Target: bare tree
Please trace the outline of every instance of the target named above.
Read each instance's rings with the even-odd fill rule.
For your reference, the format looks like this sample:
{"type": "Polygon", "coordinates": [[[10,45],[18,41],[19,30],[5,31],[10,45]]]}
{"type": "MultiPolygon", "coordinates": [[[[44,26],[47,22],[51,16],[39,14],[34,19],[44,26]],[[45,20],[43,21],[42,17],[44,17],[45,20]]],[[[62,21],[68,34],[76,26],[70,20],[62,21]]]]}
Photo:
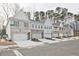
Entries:
{"type": "Polygon", "coordinates": [[[2,35],[3,38],[3,35],[6,35],[6,29],[9,22],[9,16],[10,18],[12,14],[13,17],[17,12],[19,9],[19,5],[18,4],[14,4],[2,3],[1,5],[5,19],[3,24],[2,35]]]}
{"type": "Polygon", "coordinates": [[[18,4],[14,3],[12,9],[11,7],[12,11],[13,16],[20,10],[20,6],[18,4]]]}
{"type": "Polygon", "coordinates": [[[14,16],[17,12],[19,9],[20,8],[18,4],[13,4],[3,3],[2,6],[3,12],[6,19],[5,19],[4,23],[5,27],[6,27],[8,23],[8,19],[11,15],[14,16]]]}

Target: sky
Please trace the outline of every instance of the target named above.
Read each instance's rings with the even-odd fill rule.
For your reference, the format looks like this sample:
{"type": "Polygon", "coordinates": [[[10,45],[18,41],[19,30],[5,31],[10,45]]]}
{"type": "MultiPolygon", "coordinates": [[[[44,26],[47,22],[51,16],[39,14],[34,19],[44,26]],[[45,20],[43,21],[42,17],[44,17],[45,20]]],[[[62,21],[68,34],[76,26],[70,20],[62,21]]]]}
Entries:
{"type": "Polygon", "coordinates": [[[23,3],[25,4],[21,3],[20,2],[20,6],[26,10],[24,11],[36,11],[34,10],[42,11],[51,10],[49,9],[55,10],[56,7],[60,7],[67,8],[69,12],[71,12],[75,14],[79,14],[79,3],[25,3],[27,4],[23,3]]]}
{"type": "MultiPolygon", "coordinates": [[[[79,14],[79,3],[19,3],[20,7],[24,9],[24,11],[27,11],[25,12],[30,11],[32,16],[31,17],[32,19],[33,17],[32,13],[33,14],[32,12],[37,11],[44,11],[51,10],[55,10],[56,6],[57,7],[67,8],[69,12],[72,12],[74,14],[79,14]]],[[[2,19],[6,20],[6,18],[5,18],[2,10],[0,6],[0,23],[4,22],[3,21],[2,19]]],[[[10,13],[10,15],[11,15],[11,14],[10,13]]]]}
{"type": "MultiPolygon", "coordinates": [[[[69,12],[72,12],[74,14],[79,14],[79,3],[18,3],[22,9],[23,7],[24,9],[24,11],[28,11],[32,12],[36,11],[43,11],[52,10],[50,9],[55,10],[56,7],[60,7],[67,8],[69,12]]],[[[3,7],[0,7],[0,19],[2,19],[4,18],[4,15],[2,9],[1,8],[3,7]]],[[[32,14],[34,13],[31,13],[32,17],[31,15],[32,18],[34,16],[32,14]]],[[[0,21],[1,23],[1,20],[0,21]]]]}

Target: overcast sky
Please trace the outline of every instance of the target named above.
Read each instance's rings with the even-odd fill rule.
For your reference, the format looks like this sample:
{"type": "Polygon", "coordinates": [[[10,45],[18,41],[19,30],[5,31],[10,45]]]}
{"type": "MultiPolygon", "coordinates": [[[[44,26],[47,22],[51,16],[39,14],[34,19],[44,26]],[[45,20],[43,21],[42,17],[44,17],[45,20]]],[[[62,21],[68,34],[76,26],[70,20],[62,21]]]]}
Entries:
{"type": "MultiPolygon", "coordinates": [[[[79,14],[79,3],[20,3],[18,4],[22,7],[20,8],[24,8],[25,11],[29,11],[33,12],[37,10],[39,11],[43,11],[52,10],[50,9],[55,10],[56,7],[60,7],[67,8],[69,12],[71,12],[75,14],[79,14]]],[[[4,17],[3,11],[0,6],[0,19],[3,15],[4,17]]],[[[33,14],[33,13],[32,12],[32,14],[33,14]]]]}
{"type": "Polygon", "coordinates": [[[79,14],[79,3],[30,3],[22,4],[21,2],[20,6],[25,8],[26,11],[30,10],[28,11],[33,10],[40,10],[38,11],[42,10],[45,11],[51,9],[53,10],[57,7],[62,7],[67,8],[69,12],[71,12],[75,14],[79,14]]]}

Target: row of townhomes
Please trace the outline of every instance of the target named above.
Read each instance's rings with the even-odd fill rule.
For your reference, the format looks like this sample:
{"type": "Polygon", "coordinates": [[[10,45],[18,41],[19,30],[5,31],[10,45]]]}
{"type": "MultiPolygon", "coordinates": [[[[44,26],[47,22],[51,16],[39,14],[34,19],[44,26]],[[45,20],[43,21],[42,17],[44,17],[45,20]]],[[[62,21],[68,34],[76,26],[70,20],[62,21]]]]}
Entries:
{"type": "Polygon", "coordinates": [[[30,15],[31,17],[31,12],[24,12],[23,10],[19,10],[16,14],[17,15],[13,15],[15,16],[9,18],[9,21],[6,31],[8,35],[8,38],[15,41],[18,40],[16,41],[23,40],[21,41],[25,40],[29,40],[33,38],[41,39],[46,38],[50,38],[65,37],[74,36],[74,28],[75,30],[74,25],[74,20],[75,22],[74,15],[72,13],[68,12],[69,11],[65,8],[61,8],[60,7],[56,8],[56,10],[47,10],[46,12],[40,11],[35,11],[33,14],[33,18],[31,19],[30,15]]]}

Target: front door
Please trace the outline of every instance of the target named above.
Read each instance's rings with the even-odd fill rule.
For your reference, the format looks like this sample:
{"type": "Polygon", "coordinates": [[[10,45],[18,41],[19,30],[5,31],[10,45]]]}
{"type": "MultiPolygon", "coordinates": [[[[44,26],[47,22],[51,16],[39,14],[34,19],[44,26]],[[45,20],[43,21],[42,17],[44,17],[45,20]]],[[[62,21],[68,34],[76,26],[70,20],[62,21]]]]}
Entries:
{"type": "Polygon", "coordinates": [[[28,40],[30,40],[30,32],[28,32],[28,40]]]}
{"type": "Polygon", "coordinates": [[[42,31],[41,35],[43,39],[44,37],[44,33],[42,31]]]}

